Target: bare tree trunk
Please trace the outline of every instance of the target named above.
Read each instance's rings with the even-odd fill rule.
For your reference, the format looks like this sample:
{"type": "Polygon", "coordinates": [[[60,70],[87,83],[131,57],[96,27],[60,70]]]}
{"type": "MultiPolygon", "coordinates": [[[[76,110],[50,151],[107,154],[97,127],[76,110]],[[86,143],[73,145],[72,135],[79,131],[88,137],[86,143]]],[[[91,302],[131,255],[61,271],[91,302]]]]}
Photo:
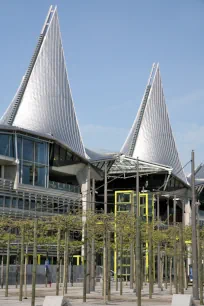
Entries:
{"type": "Polygon", "coordinates": [[[4,250],[3,250],[1,262],[1,289],[3,289],[4,281],[4,255],[3,257],[4,250]]]}
{"type": "Polygon", "coordinates": [[[202,269],[203,271],[202,256],[202,247],[201,242],[199,223],[197,226],[197,235],[198,251],[198,263],[199,279],[200,295],[200,304],[203,305],[203,273],[202,269]]]}
{"type": "Polygon", "coordinates": [[[7,255],[6,270],[6,277],[5,292],[5,297],[8,297],[8,287],[9,273],[10,257],[10,230],[8,233],[7,251],[7,255]]]}
{"type": "Polygon", "coordinates": [[[60,288],[62,285],[62,281],[63,283],[62,276],[62,258],[60,254],[60,288]]]}
{"type": "Polygon", "coordinates": [[[155,257],[154,246],[153,247],[153,284],[152,291],[154,294],[154,283],[156,278],[155,273],[156,269],[155,265],[156,265],[155,257]]]}
{"type": "Polygon", "coordinates": [[[123,291],[122,293],[123,289],[123,276],[122,272],[123,262],[123,238],[121,233],[120,240],[120,295],[122,295],[123,291]]]}
{"type": "Polygon", "coordinates": [[[22,226],[21,231],[21,253],[20,270],[20,280],[19,297],[19,301],[22,301],[23,295],[23,286],[24,274],[23,270],[24,266],[24,234],[25,236],[24,226],[22,226]]]}
{"type": "Polygon", "coordinates": [[[115,262],[116,266],[116,269],[115,274],[116,272],[115,276],[116,286],[116,291],[118,291],[118,241],[116,237],[116,259],[115,257],[116,263],[115,262]]]}
{"type": "Polygon", "coordinates": [[[85,223],[84,226],[84,264],[83,262],[84,266],[84,271],[83,286],[83,302],[86,302],[86,289],[87,285],[86,284],[87,268],[87,223],[85,223]]]}
{"type": "MultiPolygon", "coordinates": [[[[91,249],[88,237],[87,238],[87,291],[85,292],[90,293],[90,281],[91,265],[91,249]]],[[[87,235],[89,235],[88,233],[88,229],[87,231],[87,235]]]]}
{"type": "Polygon", "coordinates": [[[184,294],[184,250],[183,233],[183,226],[181,222],[179,230],[180,236],[179,234],[180,238],[180,293],[183,294],[184,294]]]}
{"type": "Polygon", "coordinates": [[[63,287],[63,295],[66,294],[67,294],[68,278],[68,236],[69,234],[67,229],[65,229],[65,241],[64,258],[64,270],[63,287]]]}
{"type": "MultiPolygon", "coordinates": [[[[96,239],[92,238],[91,251],[91,291],[95,291],[95,287],[96,269],[96,262],[95,245],[95,240],[96,239]]],[[[94,215],[95,213],[95,179],[92,179],[92,203],[91,208],[94,215]]]]}
{"type": "Polygon", "coordinates": [[[26,244],[26,252],[25,259],[24,274],[24,299],[27,299],[27,272],[28,256],[28,244],[26,244]]]}
{"type": "MultiPolygon", "coordinates": [[[[158,243],[157,250],[157,274],[158,288],[161,288],[161,280],[160,278],[161,274],[160,267],[161,269],[160,256],[160,243],[158,243]]],[[[160,214],[160,202],[159,195],[157,195],[157,218],[158,226],[158,230],[159,232],[159,228],[160,214]]]]}
{"type": "Polygon", "coordinates": [[[95,254],[95,241],[93,237],[91,247],[91,291],[95,291],[95,278],[96,270],[96,266],[95,261],[96,263],[95,254]]]}
{"type": "Polygon", "coordinates": [[[178,259],[177,266],[177,279],[178,293],[180,292],[180,273],[179,275],[180,269],[180,257],[178,253],[177,254],[177,261],[178,259]]]}
{"type": "Polygon", "coordinates": [[[153,289],[153,251],[152,234],[152,228],[149,227],[149,255],[148,259],[149,265],[149,298],[152,299],[153,289]]]}
{"type": "MultiPolygon", "coordinates": [[[[48,281],[48,265],[47,263],[45,266],[45,287],[47,287],[48,281]]],[[[48,263],[49,259],[48,254],[48,248],[47,246],[46,257],[46,262],[48,263]]]]}
{"type": "Polygon", "coordinates": [[[185,270],[185,280],[186,284],[185,288],[187,291],[188,287],[188,249],[185,245],[186,250],[185,248],[185,250],[187,253],[185,256],[185,268],[184,266],[185,270]]]}
{"type": "Polygon", "coordinates": [[[16,263],[16,276],[15,274],[16,278],[16,288],[18,288],[18,283],[19,269],[19,244],[17,248],[16,263]]]}
{"type": "Polygon", "coordinates": [[[35,306],[35,299],[36,283],[36,275],[37,259],[37,219],[35,219],[34,222],[34,235],[33,252],[33,260],[32,277],[32,291],[31,306],[35,306]]]}
{"type": "Polygon", "coordinates": [[[107,233],[105,228],[104,237],[104,245],[103,262],[103,291],[104,299],[104,303],[107,304],[107,273],[108,275],[107,270],[107,233]]]}
{"type": "MultiPolygon", "coordinates": [[[[168,257],[165,253],[165,287],[167,290],[168,278],[168,257]]],[[[166,250],[166,245],[165,248],[166,250]]]]}
{"type": "Polygon", "coordinates": [[[161,261],[160,259],[161,265],[161,270],[160,268],[161,274],[160,275],[161,287],[161,291],[163,291],[163,278],[164,264],[164,257],[165,256],[161,255],[161,261]]]}
{"type": "Polygon", "coordinates": [[[188,288],[188,284],[187,286],[188,280],[186,268],[186,263],[184,260],[184,282],[185,290],[189,289],[188,288]]]}
{"type": "Polygon", "coordinates": [[[143,288],[143,284],[145,276],[145,259],[143,255],[143,251],[142,244],[141,242],[141,258],[140,256],[141,264],[141,291],[143,288]]]}
{"type": "Polygon", "coordinates": [[[140,221],[138,217],[136,222],[139,223],[137,226],[136,235],[137,236],[136,239],[136,290],[137,300],[138,306],[141,306],[141,290],[142,286],[141,285],[142,281],[142,277],[141,256],[141,250],[140,235],[140,221]]]}
{"type": "Polygon", "coordinates": [[[140,215],[140,203],[139,184],[139,161],[137,157],[136,180],[136,205],[137,203],[136,220],[136,286],[137,302],[137,306],[141,306],[141,234],[140,215]]]}
{"type": "Polygon", "coordinates": [[[133,292],[137,293],[136,292],[136,276],[137,278],[136,273],[136,248],[135,246],[134,255],[134,275],[133,288],[133,292]]]}
{"type": "Polygon", "coordinates": [[[170,293],[172,296],[172,257],[170,257],[170,267],[169,271],[170,275],[169,274],[170,278],[170,293]]]}
{"type": "Polygon", "coordinates": [[[57,241],[57,259],[56,274],[56,294],[58,297],[59,293],[59,289],[60,275],[60,244],[61,232],[60,228],[58,228],[57,241]]]}
{"type": "Polygon", "coordinates": [[[202,246],[200,242],[200,264],[199,262],[200,268],[200,304],[203,305],[204,305],[203,294],[203,266],[202,262],[203,256],[202,246]]]}
{"type": "Polygon", "coordinates": [[[177,244],[175,241],[174,253],[175,251],[174,260],[174,285],[176,292],[177,295],[178,293],[178,285],[177,270],[177,244]]]}
{"type": "Polygon", "coordinates": [[[161,273],[160,268],[161,270],[160,254],[160,243],[158,243],[157,252],[157,274],[158,288],[161,288],[161,278],[160,280],[161,273]]]}
{"type": "Polygon", "coordinates": [[[108,235],[108,258],[107,262],[108,260],[108,301],[112,300],[111,299],[111,247],[110,242],[111,236],[110,238],[111,234],[109,230],[108,235]]]}
{"type": "Polygon", "coordinates": [[[131,242],[130,251],[130,289],[133,289],[133,283],[134,267],[134,246],[133,242],[131,242]]]}

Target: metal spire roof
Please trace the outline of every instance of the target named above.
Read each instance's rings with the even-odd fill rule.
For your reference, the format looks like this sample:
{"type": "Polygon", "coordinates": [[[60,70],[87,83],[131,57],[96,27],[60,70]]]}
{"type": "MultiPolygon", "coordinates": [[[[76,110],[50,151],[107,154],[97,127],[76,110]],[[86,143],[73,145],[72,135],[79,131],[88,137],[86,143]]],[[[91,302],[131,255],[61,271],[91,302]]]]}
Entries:
{"type": "Polygon", "coordinates": [[[62,43],[59,23],[57,9],[51,6],[49,11],[39,38],[38,44],[34,53],[27,71],[13,100],[0,121],[1,124],[11,125],[42,133],[50,134],[67,144],[72,150],[85,157],[85,151],[74,107],[71,91],[69,84],[62,43]]]}
{"type": "Polygon", "coordinates": [[[159,65],[153,64],[152,70],[147,85],[144,96],[135,120],[127,138],[121,150],[121,152],[131,157],[137,158],[138,157],[143,160],[150,162],[166,165],[172,167],[173,169],[172,173],[187,184],[186,176],[183,171],[173,135],[169,118],[165,101],[159,67],[159,65]]]}

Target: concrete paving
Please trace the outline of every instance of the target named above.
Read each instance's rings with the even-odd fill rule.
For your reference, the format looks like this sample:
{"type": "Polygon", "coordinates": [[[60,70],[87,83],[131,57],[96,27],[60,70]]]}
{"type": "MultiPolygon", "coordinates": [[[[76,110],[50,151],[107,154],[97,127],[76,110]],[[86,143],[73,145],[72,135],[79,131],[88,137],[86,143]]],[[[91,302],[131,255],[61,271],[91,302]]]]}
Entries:
{"type": "MultiPolygon", "coordinates": [[[[89,306],[95,306],[104,305],[103,298],[101,292],[101,284],[96,285],[96,291],[89,294],[87,294],[87,302],[85,303],[82,302],[82,284],[74,284],[74,287],[68,287],[68,292],[67,296],[70,300],[71,304],[74,306],[84,305],[89,306]]],[[[171,306],[172,295],[169,294],[169,289],[164,289],[162,292],[155,284],[153,298],[149,300],[148,293],[148,285],[145,285],[142,291],[142,306],[154,306],[158,305],[165,306],[171,306]]],[[[135,293],[130,289],[128,285],[124,285],[123,290],[123,294],[124,295],[120,296],[118,291],[115,290],[115,286],[113,283],[111,290],[111,301],[108,302],[108,305],[123,306],[133,306],[137,305],[135,293]]],[[[0,306],[31,306],[31,286],[29,285],[27,289],[28,293],[28,299],[23,299],[23,302],[18,301],[18,290],[13,286],[9,287],[9,298],[4,298],[5,290],[0,289],[0,306]]],[[[36,306],[43,306],[44,297],[47,295],[55,295],[55,284],[52,284],[51,288],[46,288],[42,285],[38,285],[36,289],[36,306]]],[[[184,293],[192,294],[192,287],[188,287],[190,288],[184,293]]],[[[62,287],[60,292],[62,295],[62,287]]],[[[200,305],[198,302],[196,305],[200,305]]]]}

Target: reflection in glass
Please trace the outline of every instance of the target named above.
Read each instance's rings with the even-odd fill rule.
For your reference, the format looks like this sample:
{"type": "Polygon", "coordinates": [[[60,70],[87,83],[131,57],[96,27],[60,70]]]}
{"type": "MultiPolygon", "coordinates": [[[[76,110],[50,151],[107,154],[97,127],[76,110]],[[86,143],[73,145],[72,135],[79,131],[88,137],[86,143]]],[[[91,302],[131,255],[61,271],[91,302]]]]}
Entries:
{"type": "Polygon", "coordinates": [[[11,157],[15,157],[14,151],[15,152],[14,140],[14,136],[13,135],[9,135],[9,156],[11,157]]]}
{"type": "Polygon", "coordinates": [[[117,207],[117,211],[130,211],[131,209],[131,205],[129,204],[118,204],[117,207]]]}
{"type": "Polygon", "coordinates": [[[5,200],[5,207],[10,208],[11,197],[10,199],[10,197],[6,197],[5,200]]]}
{"type": "Polygon", "coordinates": [[[23,159],[29,161],[33,161],[34,157],[34,145],[33,141],[27,139],[23,139],[23,159]]]}
{"type": "Polygon", "coordinates": [[[29,210],[29,200],[26,199],[24,202],[24,208],[25,210],[29,210]]]}
{"type": "Polygon", "coordinates": [[[33,165],[28,163],[24,163],[23,168],[22,183],[24,184],[28,184],[33,185],[33,165]]]}
{"type": "Polygon", "coordinates": [[[12,208],[15,208],[16,210],[17,206],[17,200],[18,199],[14,198],[12,200],[12,208]]]}
{"type": "Polygon", "coordinates": [[[17,144],[18,158],[20,161],[22,158],[22,138],[23,137],[19,136],[17,138],[17,144]]]}
{"type": "Polygon", "coordinates": [[[3,201],[4,197],[2,196],[0,196],[0,207],[3,207],[3,201]]]}
{"type": "Polygon", "coordinates": [[[130,203],[131,202],[131,198],[129,193],[118,193],[117,196],[117,203],[130,203]]]}
{"type": "Polygon", "coordinates": [[[61,163],[65,162],[66,154],[66,152],[64,148],[60,147],[60,162],[63,162],[61,163]]]}
{"type": "Polygon", "coordinates": [[[35,201],[33,200],[31,200],[31,210],[35,210],[35,201]]]}
{"type": "Polygon", "coordinates": [[[47,144],[42,142],[36,142],[35,145],[35,161],[36,163],[47,164],[46,155],[47,157],[46,151],[47,153],[47,144]]]}
{"type": "Polygon", "coordinates": [[[54,211],[55,213],[59,213],[59,207],[57,203],[54,203],[54,211]]]}
{"type": "Polygon", "coordinates": [[[76,156],[72,154],[72,153],[60,146],[56,144],[52,145],[51,144],[50,157],[50,164],[54,166],[61,166],[70,164],[70,162],[80,162],[80,159],[76,156]]]}
{"type": "Polygon", "coordinates": [[[59,160],[59,146],[58,145],[54,145],[54,167],[56,165],[57,167],[59,160]]]}
{"type": "Polygon", "coordinates": [[[20,199],[18,201],[18,209],[23,209],[23,201],[24,200],[20,199]]]}
{"type": "Polygon", "coordinates": [[[2,155],[9,156],[9,135],[4,134],[0,134],[0,154],[2,155]]]}
{"type": "Polygon", "coordinates": [[[45,187],[45,166],[41,166],[37,165],[35,167],[35,185],[37,186],[41,186],[45,187]]]}
{"type": "Polygon", "coordinates": [[[42,208],[41,201],[42,200],[38,199],[36,205],[36,210],[38,211],[42,211],[42,208]]]}

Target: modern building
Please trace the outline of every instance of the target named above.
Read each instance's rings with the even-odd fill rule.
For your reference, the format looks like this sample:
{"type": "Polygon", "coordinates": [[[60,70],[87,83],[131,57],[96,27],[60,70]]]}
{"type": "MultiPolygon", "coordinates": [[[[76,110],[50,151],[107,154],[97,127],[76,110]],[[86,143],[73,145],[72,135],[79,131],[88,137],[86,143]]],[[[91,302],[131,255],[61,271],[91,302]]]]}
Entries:
{"type": "Polygon", "coordinates": [[[15,216],[29,216],[29,217],[67,213],[74,207],[82,206],[85,211],[93,203],[97,212],[106,210],[115,212],[115,214],[135,208],[136,174],[139,170],[140,181],[139,186],[142,214],[147,222],[156,217],[164,221],[173,222],[173,214],[177,221],[182,221],[185,215],[185,222],[189,222],[190,218],[189,191],[189,184],[184,173],[173,135],[168,115],[161,78],[159,66],[154,63],[136,119],[119,153],[99,154],[85,148],[77,119],[67,73],[60,31],[57,9],[50,7],[35,50],[29,66],[13,99],[0,121],[0,213],[15,216]]]}
{"type": "MultiPolygon", "coordinates": [[[[181,164],[172,131],[168,115],[160,74],[159,65],[154,63],[141,104],[134,122],[126,140],[119,154],[99,155],[86,149],[87,154],[95,166],[102,169],[108,177],[107,192],[107,197],[105,188],[100,186],[100,182],[95,184],[97,188],[96,201],[96,210],[100,212],[104,210],[104,203],[108,203],[107,210],[114,212],[116,216],[122,212],[132,211],[136,212],[136,189],[137,171],[139,171],[139,184],[140,214],[143,220],[148,223],[155,219],[160,220],[168,224],[172,224],[175,222],[184,222],[189,225],[191,216],[190,197],[191,199],[190,187],[188,183],[181,164]]],[[[123,275],[129,278],[131,272],[131,265],[129,253],[123,260],[123,275]]],[[[148,250],[145,253],[145,275],[147,275],[148,267],[148,250]]],[[[117,255],[115,251],[114,256],[114,270],[117,274],[117,255]]],[[[102,257],[97,255],[97,264],[102,265],[102,257]]],[[[143,249],[147,249],[147,244],[143,249]]]]}
{"type": "Polygon", "coordinates": [[[82,204],[81,189],[86,189],[87,181],[87,172],[91,178],[102,179],[99,172],[87,159],[76,115],[68,78],[61,38],[57,9],[51,6],[44,24],[35,50],[29,66],[13,99],[0,121],[0,213],[18,216],[40,216],[68,212],[74,206],[82,204]]]}
{"type": "MultiPolygon", "coordinates": [[[[113,179],[108,185],[108,196],[109,210],[114,210],[114,207],[116,199],[115,194],[119,191],[136,190],[135,176],[136,178],[137,157],[139,160],[140,184],[140,192],[147,193],[159,203],[154,205],[155,217],[159,208],[160,219],[166,220],[168,214],[173,222],[173,209],[177,209],[177,221],[182,220],[183,211],[183,207],[185,207],[186,218],[189,220],[190,209],[188,200],[190,196],[188,183],[181,163],[171,127],[164,95],[160,72],[159,65],[154,64],[152,68],[141,104],[131,129],[121,149],[120,154],[116,155],[102,156],[88,150],[86,151],[94,165],[103,169],[105,163],[112,163],[108,172],[108,176],[113,179]]],[[[96,203],[103,203],[103,188],[98,190],[96,203]]],[[[97,204],[99,211],[104,205],[97,204]]]]}

